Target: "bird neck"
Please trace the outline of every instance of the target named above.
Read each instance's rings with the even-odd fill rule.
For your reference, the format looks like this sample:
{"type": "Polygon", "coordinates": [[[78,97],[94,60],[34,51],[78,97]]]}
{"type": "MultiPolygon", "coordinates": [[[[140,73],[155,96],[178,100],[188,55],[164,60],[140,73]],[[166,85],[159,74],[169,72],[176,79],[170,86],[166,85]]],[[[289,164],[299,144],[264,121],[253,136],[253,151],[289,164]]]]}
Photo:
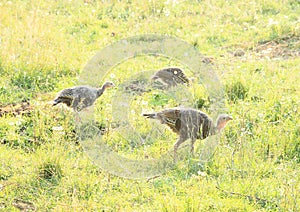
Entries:
{"type": "Polygon", "coordinates": [[[97,97],[100,97],[103,93],[105,90],[105,86],[104,85],[99,89],[97,91],[97,97]]]}
{"type": "Polygon", "coordinates": [[[215,135],[221,132],[222,128],[220,128],[220,125],[219,127],[217,123],[216,123],[214,124],[213,124],[210,130],[211,135],[215,135]]]}
{"type": "Polygon", "coordinates": [[[219,133],[219,131],[217,127],[218,126],[213,125],[210,130],[210,134],[213,135],[217,135],[215,134],[219,133]]]}

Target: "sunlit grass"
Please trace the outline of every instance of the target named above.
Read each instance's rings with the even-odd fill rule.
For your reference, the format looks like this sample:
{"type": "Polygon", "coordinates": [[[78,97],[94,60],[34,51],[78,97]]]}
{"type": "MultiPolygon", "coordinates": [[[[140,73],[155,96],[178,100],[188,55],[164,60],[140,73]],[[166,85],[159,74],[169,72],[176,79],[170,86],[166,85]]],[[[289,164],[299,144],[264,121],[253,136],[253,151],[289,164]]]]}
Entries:
{"type": "MultiPolygon", "coordinates": [[[[0,2],[0,108],[11,108],[23,101],[29,101],[34,110],[26,115],[0,114],[0,210],[17,210],[13,203],[19,200],[32,204],[40,211],[50,210],[67,211],[71,210],[172,211],[266,211],[270,210],[299,211],[300,113],[299,37],[300,27],[299,15],[300,5],[297,0],[271,1],[151,1],[127,1],[106,3],[98,1],[47,1],[14,0],[0,2]],[[223,85],[228,112],[234,119],[222,134],[220,144],[216,150],[211,161],[203,167],[198,165],[199,150],[195,155],[182,161],[158,178],[148,181],[126,179],[110,175],[106,170],[99,169],[86,155],[78,142],[78,131],[72,111],[60,106],[52,107],[50,102],[61,89],[78,84],[81,71],[92,56],[103,47],[125,37],[148,33],[173,35],[186,41],[212,60],[212,65],[223,85]],[[249,199],[246,195],[266,200],[265,204],[254,199],[249,199]],[[240,57],[234,54],[237,49],[244,51],[240,57]]],[[[178,91],[164,93],[155,88],[140,95],[130,96],[128,118],[128,123],[122,122],[125,118],[113,114],[124,114],[116,106],[121,90],[126,83],[140,75],[143,70],[149,77],[157,70],[170,66],[181,67],[189,78],[196,78],[186,65],[169,58],[158,56],[140,56],[122,62],[114,67],[107,74],[102,76],[102,83],[112,80],[117,86],[103,94],[97,101],[94,108],[96,125],[104,130],[105,141],[112,150],[127,158],[143,160],[160,157],[172,147],[176,139],[176,135],[156,120],[145,119],[141,114],[178,106],[194,107],[210,113],[210,100],[205,85],[193,83],[188,87],[183,87],[178,91]],[[186,91],[190,93],[189,97],[180,104],[177,99],[182,100],[186,91]],[[135,133],[125,127],[129,123],[135,129],[135,133]]],[[[197,151],[203,146],[204,141],[197,141],[197,151]]]]}

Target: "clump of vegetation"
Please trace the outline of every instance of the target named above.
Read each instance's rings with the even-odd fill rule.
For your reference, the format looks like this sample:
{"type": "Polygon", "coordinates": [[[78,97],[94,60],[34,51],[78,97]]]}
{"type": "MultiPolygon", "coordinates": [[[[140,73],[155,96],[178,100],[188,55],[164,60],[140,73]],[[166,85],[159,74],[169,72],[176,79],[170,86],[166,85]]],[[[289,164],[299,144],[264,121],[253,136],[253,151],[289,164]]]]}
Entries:
{"type": "Polygon", "coordinates": [[[243,100],[247,97],[249,89],[242,83],[239,81],[238,81],[231,84],[227,84],[225,88],[228,99],[233,102],[237,102],[239,100],[243,100]]]}
{"type": "Polygon", "coordinates": [[[298,163],[300,163],[300,127],[298,127],[293,134],[293,142],[290,143],[285,147],[284,152],[285,155],[288,160],[294,160],[298,163]]]}
{"type": "Polygon", "coordinates": [[[55,180],[60,180],[63,176],[63,172],[61,166],[59,162],[55,160],[50,160],[41,164],[38,169],[38,177],[41,179],[52,181],[55,180]]]}
{"type": "MultiPolygon", "coordinates": [[[[7,180],[13,175],[13,171],[11,167],[5,164],[2,164],[1,168],[0,166],[0,181],[7,180]]],[[[0,189],[1,191],[1,187],[0,189]]]]}
{"type": "Polygon", "coordinates": [[[16,71],[16,73],[11,79],[11,83],[12,85],[24,90],[29,90],[37,92],[38,91],[51,91],[55,88],[56,84],[56,77],[57,77],[54,71],[53,72],[49,71],[38,70],[29,72],[23,71],[16,71]]]}
{"type": "Polygon", "coordinates": [[[205,107],[205,109],[209,108],[210,103],[208,99],[199,97],[200,98],[197,98],[194,104],[195,104],[195,108],[200,109],[198,110],[203,110],[205,107]]]}
{"type": "Polygon", "coordinates": [[[166,105],[169,101],[169,98],[171,98],[167,95],[163,93],[158,93],[154,94],[149,102],[149,105],[154,106],[162,106],[166,105]]]}

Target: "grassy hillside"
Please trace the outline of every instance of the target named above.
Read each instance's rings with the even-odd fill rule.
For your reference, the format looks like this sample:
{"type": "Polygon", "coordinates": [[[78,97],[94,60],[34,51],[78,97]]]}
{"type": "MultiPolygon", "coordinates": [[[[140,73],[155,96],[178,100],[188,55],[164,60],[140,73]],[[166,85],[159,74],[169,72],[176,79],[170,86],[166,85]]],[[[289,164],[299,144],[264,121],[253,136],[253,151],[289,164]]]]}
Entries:
{"type": "MultiPolygon", "coordinates": [[[[107,3],[93,0],[77,1],[59,0],[55,1],[5,0],[0,2],[0,158],[0,211],[34,210],[79,211],[85,210],[144,211],[300,211],[300,18],[300,4],[298,0],[265,1],[195,1],[115,1],[107,3]],[[211,64],[224,87],[227,111],[234,119],[224,131],[211,161],[204,166],[198,166],[199,153],[205,141],[197,141],[197,150],[194,156],[186,158],[157,178],[136,180],[115,176],[95,165],[84,151],[78,140],[73,112],[63,107],[51,107],[49,103],[61,89],[78,84],[83,69],[89,60],[102,48],[129,36],[152,33],[174,36],[187,42],[199,50],[211,64]]],[[[114,67],[103,79],[113,81],[118,87],[108,91],[98,100],[94,109],[97,126],[103,129],[103,137],[108,146],[118,154],[131,159],[159,158],[171,148],[177,137],[167,128],[154,121],[149,121],[140,116],[141,112],[177,106],[176,96],[182,96],[178,90],[170,95],[155,91],[135,96],[130,103],[129,124],[138,130],[139,135],[126,128],[117,131],[122,123],[112,121],[113,111],[118,110],[113,101],[121,85],[139,75],[140,71],[147,73],[169,66],[182,67],[188,76],[193,78],[192,71],[184,64],[169,58],[147,55],[126,60],[114,67]]],[[[188,105],[210,113],[210,101],[204,85],[195,83],[187,89],[191,94],[188,105]]]]}

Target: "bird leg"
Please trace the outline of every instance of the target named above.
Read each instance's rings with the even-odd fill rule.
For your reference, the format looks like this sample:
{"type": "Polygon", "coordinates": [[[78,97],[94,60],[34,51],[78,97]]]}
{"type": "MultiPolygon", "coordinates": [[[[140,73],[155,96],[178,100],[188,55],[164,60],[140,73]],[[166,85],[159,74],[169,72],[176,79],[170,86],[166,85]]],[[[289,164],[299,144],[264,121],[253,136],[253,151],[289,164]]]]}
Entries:
{"type": "Polygon", "coordinates": [[[191,150],[190,151],[193,156],[194,150],[194,144],[196,140],[197,139],[193,138],[191,140],[191,150]]]}
{"type": "Polygon", "coordinates": [[[176,162],[177,158],[177,151],[181,143],[182,143],[187,139],[184,139],[180,137],[179,137],[174,145],[174,162],[176,162]]]}

